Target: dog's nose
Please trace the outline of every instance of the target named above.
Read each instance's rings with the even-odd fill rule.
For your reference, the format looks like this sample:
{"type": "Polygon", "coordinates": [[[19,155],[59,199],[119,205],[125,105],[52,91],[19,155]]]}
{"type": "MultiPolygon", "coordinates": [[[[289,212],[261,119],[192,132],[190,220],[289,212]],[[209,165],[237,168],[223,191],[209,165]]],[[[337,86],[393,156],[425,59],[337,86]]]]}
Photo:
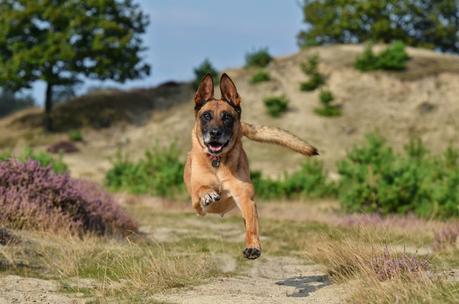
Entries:
{"type": "Polygon", "coordinates": [[[213,137],[219,137],[221,134],[220,130],[216,128],[214,128],[209,131],[209,132],[212,138],[213,137]]]}

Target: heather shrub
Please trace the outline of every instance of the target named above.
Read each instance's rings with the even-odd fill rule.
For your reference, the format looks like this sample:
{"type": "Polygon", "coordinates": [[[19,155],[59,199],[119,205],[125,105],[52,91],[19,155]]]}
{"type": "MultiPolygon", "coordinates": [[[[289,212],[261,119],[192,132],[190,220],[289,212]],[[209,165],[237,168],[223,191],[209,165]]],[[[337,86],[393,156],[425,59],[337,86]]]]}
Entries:
{"type": "Polygon", "coordinates": [[[334,99],[334,97],[333,93],[329,90],[323,90],[320,92],[319,99],[322,107],[318,107],[314,109],[315,113],[321,116],[327,117],[331,117],[340,116],[341,114],[341,108],[333,103],[334,99]]]}
{"type": "Polygon", "coordinates": [[[365,144],[354,148],[348,153],[346,158],[338,163],[338,170],[341,176],[339,193],[341,204],[344,209],[351,212],[376,212],[382,214],[396,213],[403,214],[413,213],[425,217],[438,217],[442,218],[459,216],[459,172],[457,168],[459,161],[458,153],[454,148],[449,148],[441,155],[432,155],[419,139],[412,139],[402,153],[395,153],[381,136],[373,134],[368,136],[365,144]]]}
{"type": "Polygon", "coordinates": [[[283,113],[287,111],[288,105],[288,99],[284,96],[272,96],[264,99],[264,103],[266,108],[269,115],[273,117],[280,117],[283,113]]]}
{"type": "Polygon", "coordinates": [[[61,231],[68,231],[76,233],[88,232],[102,235],[111,234],[125,234],[137,231],[137,226],[123,211],[103,189],[92,183],[73,179],[67,174],[56,173],[50,166],[44,167],[38,161],[30,160],[23,162],[11,159],[0,162],[0,210],[0,225],[17,229],[31,229],[61,231]]]}
{"type": "Polygon", "coordinates": [[[381,70],[393,70],[398,71],[406,69],[406,64],[409,59],[409,57],[405,50],[405,46],[401,41],[396,41],[391,44],[384,50],[379,54],[374,54],[371,43],[368,45],[362,54],[358,56],[354,64],[355,68],[362,71],[381,70]]]}
{"type": "Polygon", "coordinates": [[[208,73],[212,76],[215,86],[219,83],[218,75],[218,72],[212,64],[208,58],[206,58],[200,65],[195,68],[194,69],[195,78],[192,84],[194,91],[198,88],[201,81],[208,73]]]}
{"type": "Polygon", "coordinates": [[[301,91],[313,91],[321,86],[325,83],[325,77],[318,71],[319,59],[318,55],[313,55],[308,58],[307,63],[302,63],[301,68],[304,74],[308,76],[308,80],[301,83],[300,88],[301,91]]]}
{"type": "Polygon", "coordinates": [[[271,55],[269,53],[268,48],[261,48],[261,49],[250,52],[246,54],[245,59],[246,64],[245,65],[247,68],[252,67],[256,67],[263,68],[267,66],[272,60],[273,59],[271,55]]]}
{"type": "Polygon", "coordinates": [[[260,69],[251,77],[250,82],[252,84],[257,84],[262,82],[266,82],[270,80],[271,80],[269,73],[266,70],[260,69]]]}
{"type": "Polygon", "coordinates": [[[179,150],[173,145],[164,149],[159,147],[155,147],[145,152],[144,158],[136,162],[132,162],[120,153],[116,157],[111,168],[107,173],[105,179],[106,185],[111,189],[117,191],[125,191],[136,194],[147,194],[168,197],[175,197],[185,192],[182,178],[184,165],[179,159],[179,150]]]}
{"type": "Polygon", "coordinates": [[[300,169],[290,174],[286,174],[281,178],[277,180],[263,177],[260,172],[251,172],[251,179],[254,185],[256,196],[265,199],[281,199],[304,198],[309,198],[332,197],[336,195],[336,186],[328,181],[322,163],[318,161],[307,161],[309,162],[304,162],[300,169]]]}

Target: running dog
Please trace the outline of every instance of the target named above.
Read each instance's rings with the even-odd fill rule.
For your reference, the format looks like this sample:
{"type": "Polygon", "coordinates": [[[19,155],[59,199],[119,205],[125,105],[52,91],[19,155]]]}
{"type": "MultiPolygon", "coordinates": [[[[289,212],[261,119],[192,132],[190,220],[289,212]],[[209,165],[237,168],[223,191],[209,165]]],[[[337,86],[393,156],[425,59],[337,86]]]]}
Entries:
{"type": "Polygon", "coordinates": [[[212,78],[208,73],[202,80],[194,96],[195,110],[195,124],[192,130],[192,149],[188,154],[184,172],[184,180],[187,190],[191,197],[193,207],[200,216],[210,212],[223,215],[237,206],[241,212],[245,223],[246,232],[245,239],[246,248],[242,252],[247,259],[257,259],[261,254],[257,209],[254,200],[254,188],[251,182],[248,160],[242,144],[242,135],[254,141],[271,143],[280,145],[307,156],[319,155],[317,149],[288,132],[281,129],[262,126],[258,127],[241,121],[241,99],[233,82],[227,74],[223,74],[220,81],[221,99],[214,98],[214,86],[212,78]]]}

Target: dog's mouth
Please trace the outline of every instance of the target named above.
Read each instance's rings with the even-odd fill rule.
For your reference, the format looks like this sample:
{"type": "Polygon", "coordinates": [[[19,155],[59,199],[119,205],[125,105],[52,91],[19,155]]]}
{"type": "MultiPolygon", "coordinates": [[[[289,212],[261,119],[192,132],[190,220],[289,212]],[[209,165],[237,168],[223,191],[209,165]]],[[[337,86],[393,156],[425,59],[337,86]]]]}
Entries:
{"type": "Polygon", "coordinates": [[[219,153],[228,145],[229,141],[226,141],[226,142],[222,144],[223,143],[215,142],[210,142],[206,144],[207,147],[210,153],[214,154],[218,154],[219,153]]]}

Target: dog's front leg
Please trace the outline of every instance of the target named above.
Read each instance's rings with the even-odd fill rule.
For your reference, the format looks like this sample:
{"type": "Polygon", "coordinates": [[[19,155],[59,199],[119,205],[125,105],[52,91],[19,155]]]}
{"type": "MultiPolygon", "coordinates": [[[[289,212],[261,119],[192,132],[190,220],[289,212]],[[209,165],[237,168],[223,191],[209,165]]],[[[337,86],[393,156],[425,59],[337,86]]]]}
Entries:
{"type": "Polygon", "coordinates": [[[258,215],[256,205],[253,199],[253,186],[247,183],[243,183],[245,184],[233,185],[231,193],[235,200],[237,205],[241,211],[244,221],[246,230],[246,234],[245,239],[246,247],[243,251],[244,256],[249,259],[254,259],[258,258],[261,254],[261,247],[259,237],[259,230],[258,215]]]}
{"type": "Polygon", "coordinates": [[[259,227],[257,210],[255,202],[251,199],[245,199],[247,198],[241,200],[241,211],[244,219],[246,231],[246,247],[243,252],[244,256],[249,259],[254,259],[258,258],[261,254],[261,247],[259,237],[259,227]]]}
{"type": "Polygon", "coordinates": [[[220,196],[219,192],[214,188],[216,187],[204,186],[198,186],[200,187],[196,187],[193,191],[192,200],[192,205],[199,215],[205,215],[206,213],[206,208],[211,204],[215,202],[220,200],[220,196]]]}

